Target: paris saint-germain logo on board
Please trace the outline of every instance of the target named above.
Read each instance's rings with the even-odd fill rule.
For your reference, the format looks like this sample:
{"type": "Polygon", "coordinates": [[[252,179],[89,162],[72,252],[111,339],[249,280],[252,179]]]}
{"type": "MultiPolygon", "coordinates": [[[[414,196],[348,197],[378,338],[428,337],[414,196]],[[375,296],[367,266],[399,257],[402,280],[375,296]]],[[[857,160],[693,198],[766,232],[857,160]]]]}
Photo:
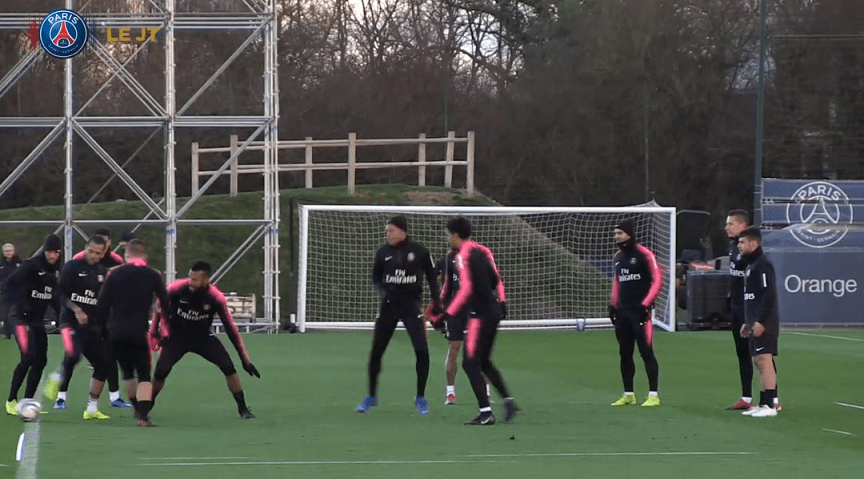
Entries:
{"type": "Polygon", "coordinates": [[[57,58],[70,58],[79,54],[87,44],[89,31],[84,18],[76,12],[64,9],[59,9],[45,16],[42,21],[39,30],[39,41],[44,50],[49,54],[57,58]]]}

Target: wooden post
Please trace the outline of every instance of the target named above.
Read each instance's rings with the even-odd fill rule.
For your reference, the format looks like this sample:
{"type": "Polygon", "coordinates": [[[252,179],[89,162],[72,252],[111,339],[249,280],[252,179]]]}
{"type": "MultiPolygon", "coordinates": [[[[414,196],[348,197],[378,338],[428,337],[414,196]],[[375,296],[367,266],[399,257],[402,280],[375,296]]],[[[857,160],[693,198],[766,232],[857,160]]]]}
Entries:
{"type": "Polygon", "coordinates": [[[474,196],[474,184],[475,182],[474,173],[475,158],[474,154],[475,144],[475,131],[469,131],[467,135],[468,140],[467,145],[466,159],[467,161],[466,184],[466,193],[469,198],[474,196]]]}
{"type": "MultiPolygon", "coordinates": [[[[235,158],[230,167],[230,197],[236,197],[238,192],[238,162],[239,158],[235,158]]],[[[233,157],[239,149],[238,142],[238,135],[230,135],[230,146],[231,150],[230,153],[233,157]]]]}
{"type": "Polygon", "coordinates": [[[424,140],[426,139],[426,134],[422,132],[419,136],[418,164],[420,164],[418,167],[418,186],[426,186],[426,145],[424,140]]]}
{"type": "Polygon", "coordinates": [[[356,167],[355,169],[356,161],[356,133],[352,131],[349,135],[348,169],[348,191],[350,195],[354,195],[356,191],[355,181],[356,167]]]}
{"type": "Polygon", "coordinates": [[[446,160],[445,173],[445,188],[452,188],[452,183],[453,165],[450,163],[454,160],[455,135],[455,131],[448,131],[448,140],[446,148],[446,155],[445,162],[446,160]]]}
{"type": "Polygon", "coordinates": [[[313,188],[313,154],[312,137],[305,137],[307,143],[305,147],[305,163],[306,167],[305,174],[305,188],[309,189],[313,188]]]}
{"type": "Polygon", "coordinates": [[[192,195],[196,194],[199,189],[199,146],[198,142],[193,142],[191,146],[191,155],[192,163],[191,167],[192,169],[191,173],[192,179],[192,195]]]}

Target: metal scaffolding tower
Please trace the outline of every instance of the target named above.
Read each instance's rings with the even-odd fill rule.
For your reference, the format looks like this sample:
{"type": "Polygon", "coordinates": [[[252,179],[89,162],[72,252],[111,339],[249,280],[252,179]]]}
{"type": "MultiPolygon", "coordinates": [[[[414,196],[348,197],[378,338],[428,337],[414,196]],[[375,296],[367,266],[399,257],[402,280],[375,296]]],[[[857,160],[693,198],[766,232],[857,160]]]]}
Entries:
{"type": "MultiPolygon", "coordinates": [[[[183,225],[220,225],[255,226],[255,230],[212,275],[216,282],[263,238],[264,262],[263,320],[277,324],[280,310],[279,277],[279,197],[277,140],[279,110],[277,44],[278,31],[277,0],[236,0],[236,11],[215,13],[177,12],[175,0],[141,0],[133,3],[145,6],[140,13],[86,12],[87,21],[99,30],[109,27],[160,28],[164,36],[164,101],[160,102],[113,56],[109,46],[94,38],[88,47],[111,71],[111,80],[119,78],[147,109],[150,115],[87,116],[82,112],[101,93],[102,87],[79,108],[74,108],[73,97],[76,81],[73,75],[74,58],[62,60],[64,71],[63,116],[40,117],[0,116],[0,128],[42,128],[51,130],[0,184],[0,195],[4,194],[40,157],[50,145],[62,138],[65,157],[64,221],[0,222],[13,225],[56,226],[65,236],[66,257],[71,258],[74,232],[84,235],[79,225],[94,224],[130,224],[125,220],[76,220],[73,216],[73,139],[77,137],[85,142],[148,208],[148,214],[134,224],[165,226],[165,274],[168,281],[176,279],[176,261],[177,227],[183,225]],[[185,214],[219,177],[251,143],[264,140],[263,156],[264,204],[262,217],[245,219],[184,219],[185,214]],[[177,203],[175,156],[175,132],[177,128],[192,129],[223,128],[226,127],[256,129],[241,146],[201,188],[178,210],[177,203]],[[260,114],[241,116],[206,116],[186,114],[191,106],[242,53],[255,43],[263,46],[263,95],[260,114]],[[175,77],[175,38],[182,34],[219,30],[246,31],[249,37],[182,106],[177,105],[175,77]],[[112,157],[91,134],[91,130],[101,128],[132,128],[161,131],[164,137],[164,203],[152,199],[123,167],[128,164],[112,157]]],[[[0,97],[7,93],[46,53],[39,47],[24,55],[0,80],[0,97]]],[[[0,13],[0,30],[28,31],[34,18],[41,18],[50,12],[31,13],[0,13]]],[[[71,10],[89,3],[85,1],[65,0],[65,8],[71,10]]],[[[133,56],[146,45],[139,45],[133,56]]]]}

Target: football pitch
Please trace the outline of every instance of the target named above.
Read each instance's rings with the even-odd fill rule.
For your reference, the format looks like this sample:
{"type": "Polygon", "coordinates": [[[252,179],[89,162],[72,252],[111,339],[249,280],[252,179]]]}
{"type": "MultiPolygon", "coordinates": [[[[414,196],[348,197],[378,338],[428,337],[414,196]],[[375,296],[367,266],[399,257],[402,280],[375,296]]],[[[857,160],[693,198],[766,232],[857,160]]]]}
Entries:
{"type": "MultiPolygon", "coordinates": [[[[367,415],[353,412],[366,391],[366,364],[372,332],[316,332],[303,335],[248,335],[243,338],[263,378],[255,379],[241,371],[247,401],[258,418],[242,421],[218,369],[196,356],[186,356],[174,369],[152,415],[156,429],[135,428],[131,412],[108,407],[107,390],[99,408],[112,418],[103,422],[82,421],[90,370],[80,364],[72,381],[67,411],[54,411],[49,403],[40,424],[34,477],[15,462],[15,449],[20,433],[37,427],[7,415],[0,419],[0,478],[184,478],[241,477],[376,478],[627,478],[698,477],[702,479],[741,476],[788,478],[858,477],[864,469],[864,334],[860,331],[789,331],[781,335],[778,363],[779,395],[784,410],[775,418],[750,418],[724,408],[738,399],[740,389],[732,339],[728,331],[655,333],[655,348],[660,365],[661,408],[609,407],[621,394],[616,340],[612,331],[566,332],[501,332],[494,356],[523,412],[513,423],[477,428],[462,425],[478,413],[462,369],[456,379],[457,405],[443,406],[445,340],[437,333],[430,333],[431,367],[427,393],[432,414],[421,418],[414,408],[414,356],[406,333],[399,330],[384,358],[377,405],[367,415]]],[[[0,340],[0,385],[5,396],[18,353],[14,342],[0,340]]],[[[643,368],[637,352],[636,395],[641,403],[648,391],[643,368]]],[[[63,351],[58,336],[52,335],[48,371],[58,366],[63,351]]],[[[493,408],[501,419],[501,400],[496,398],[493,408]]],[[[222,336],[236,364],[236,353],[222,336]]]]}

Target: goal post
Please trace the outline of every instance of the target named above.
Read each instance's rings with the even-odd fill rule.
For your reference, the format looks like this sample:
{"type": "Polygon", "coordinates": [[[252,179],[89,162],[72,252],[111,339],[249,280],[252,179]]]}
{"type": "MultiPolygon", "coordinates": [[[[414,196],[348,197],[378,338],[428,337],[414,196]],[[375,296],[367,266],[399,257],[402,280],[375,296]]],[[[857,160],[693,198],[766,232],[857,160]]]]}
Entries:
{"type": "MultiPolygon", "coordinates": [[[[447,220],[460,215],[469,219],[473,227],[473,239],[489,247],[494,255],[507,291],[508,317],[501,325],[506,328],[572,328],[584,322],[586,328],[611,327],[607,310],[614,274],[613,255],[617,249],[613,239],[613,226],[624,219],[633,219],[637,240],[655,254],[663,272],[663,286],[655,303],[654,323],[665,330],[675,331],[675,208],[654,206],[608,207],[478,207],[311,205],[299,205],[299,246],[297,324],[301,332],[311,329],[369,329],[373,327],[380,299],[371,280],[372,265],[375,253],[385,242],[384,226],[393,215],[401,214],[408,218],[409,238],[427,248],[436,262],[449,250],[445,227],[447,220]]],[[[430,301],[428,287],[424,286],[423,305],[430,301]]]]}

